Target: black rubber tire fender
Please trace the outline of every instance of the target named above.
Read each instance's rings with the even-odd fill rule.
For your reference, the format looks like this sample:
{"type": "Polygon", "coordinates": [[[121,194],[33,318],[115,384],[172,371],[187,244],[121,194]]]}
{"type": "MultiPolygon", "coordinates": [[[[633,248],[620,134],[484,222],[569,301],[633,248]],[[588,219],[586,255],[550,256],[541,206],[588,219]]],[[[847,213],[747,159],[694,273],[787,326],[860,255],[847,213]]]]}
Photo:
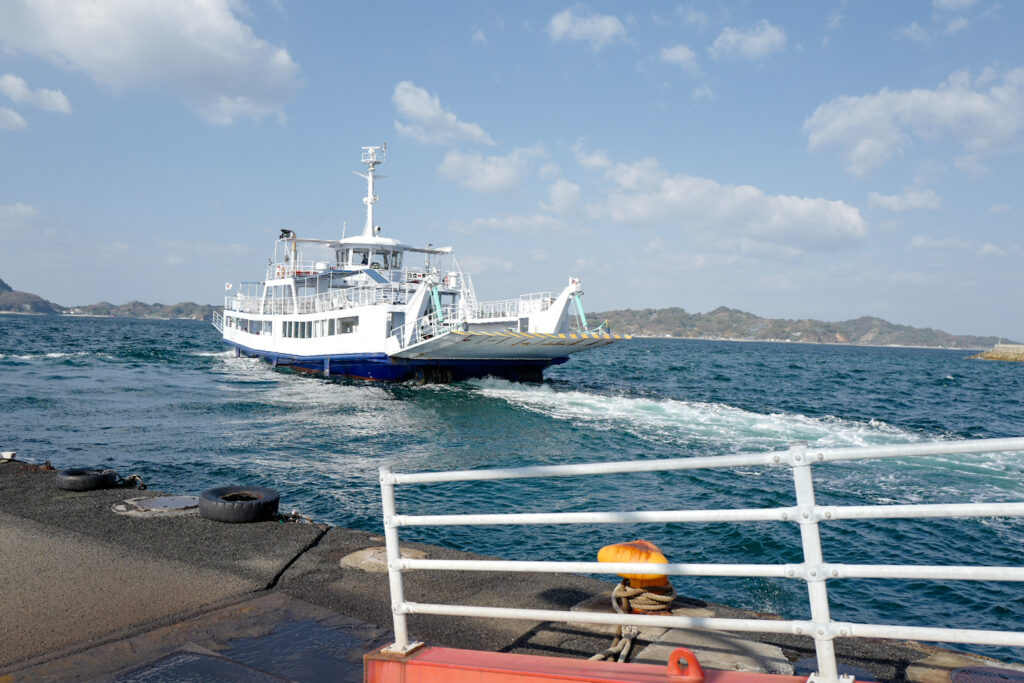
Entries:
{"type": "Polygon", "coordinates": [[[118,474],[112,470],[75,468],[59,471],[56,476],[56,484],[59,489],[70,491],[84,491],[111,488],[117,484],[118,474]]]}
{"type": "Polygon", "coordinates": [[[229,523],[247,523],[267,520],[276,517],[279,504],[279,492],[269,488],[256,486],[224,486],[206,490],[201,493],[198,506],[201,517],[215,521],[229,523]]]}

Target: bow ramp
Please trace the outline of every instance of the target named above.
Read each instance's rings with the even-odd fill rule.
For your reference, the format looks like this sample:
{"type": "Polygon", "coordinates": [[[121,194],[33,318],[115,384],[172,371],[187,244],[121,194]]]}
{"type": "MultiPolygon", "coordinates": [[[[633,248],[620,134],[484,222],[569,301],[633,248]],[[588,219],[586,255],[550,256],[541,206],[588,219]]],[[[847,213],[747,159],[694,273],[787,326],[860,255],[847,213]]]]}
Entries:
{"type": "Polygon", "coordinates": [[[630,339],[630,335],[573,333],[552,334],[508,331],[502,332],[492,332],[454,329],[389,354],[393,357],[420,360],[451,360],[473,358],[500,359],[552,359],[566,357],[570,354],[607,345],[617,340],[630,339]]]}

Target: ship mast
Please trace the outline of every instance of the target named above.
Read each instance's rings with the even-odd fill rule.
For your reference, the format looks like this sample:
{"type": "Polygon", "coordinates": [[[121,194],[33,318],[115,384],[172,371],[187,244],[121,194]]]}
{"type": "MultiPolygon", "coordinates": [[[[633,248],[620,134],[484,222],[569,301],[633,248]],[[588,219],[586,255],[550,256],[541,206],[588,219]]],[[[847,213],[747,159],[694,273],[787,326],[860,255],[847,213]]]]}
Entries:
{"type": "Polygon", "coordinates": [[[367,208],[367,217],[361,237],[371,237],[375,235],[375,229],[373,217],[373,208],[379,197],[374,194],[375,169],[378,164],[384,163],[386,155],[386,142],[379,146],[364,146],[361,161],[368,166],[367,174],[352,172],[356,175],[365,178],[368,184],[368,195],[362,200],[367,208]]]}

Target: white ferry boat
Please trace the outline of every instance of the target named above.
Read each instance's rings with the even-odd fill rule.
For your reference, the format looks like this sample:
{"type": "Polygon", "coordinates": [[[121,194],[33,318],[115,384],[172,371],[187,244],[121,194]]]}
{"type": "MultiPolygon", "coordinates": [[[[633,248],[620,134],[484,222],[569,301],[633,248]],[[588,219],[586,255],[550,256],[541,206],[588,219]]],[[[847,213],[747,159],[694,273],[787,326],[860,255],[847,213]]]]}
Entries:
{"type": "Polygon", "coordinates": [[[362,160],[368,172],[355,174],[367,179],[366,222],[361,235],[332,240],[300,238],[292,230],[282,230],[262,282],[243,283],[233,294],[226,296],[223,315],[215,314],[213,323],[236,353],[301,371],[374,380],[444,382],[492,375],[516,381],[541,381],[544,368],[567,361],[570,354],[606,345],[629,335],[612,335],[603,326],[590,330],[581,301],[582,283],[574,277],[558,294],[547,292],[522,295],[515,299],[478,302],[470,275],[461,270],[450,247],[413,247],[386,236],[374,221],[376,167],[385,161],[386,145],[363,148],[362,160]]]}

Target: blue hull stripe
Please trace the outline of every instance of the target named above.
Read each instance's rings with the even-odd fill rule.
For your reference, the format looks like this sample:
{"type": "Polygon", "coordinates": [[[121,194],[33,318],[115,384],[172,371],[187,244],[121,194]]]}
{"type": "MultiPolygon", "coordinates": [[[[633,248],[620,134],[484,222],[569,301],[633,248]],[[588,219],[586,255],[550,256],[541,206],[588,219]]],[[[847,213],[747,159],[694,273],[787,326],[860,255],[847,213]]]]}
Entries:
{"type": "Polygon", "coordinates": [[[465,379],[492,376],[514,380],[537,381],[542,380],[542,370],[549,366],[566,362],[568,357],[532,360],[448,360],[424,360],[393,358],[384,353],[346,354],[323,356],[295,356],[254,349],[223,339],[224,343],[235,348],[238,354],[258,358],[266,362],[300,371],[382,381],[403,381],[411,379],[421,379],[429,381],[456,381],[465,379]]]}

